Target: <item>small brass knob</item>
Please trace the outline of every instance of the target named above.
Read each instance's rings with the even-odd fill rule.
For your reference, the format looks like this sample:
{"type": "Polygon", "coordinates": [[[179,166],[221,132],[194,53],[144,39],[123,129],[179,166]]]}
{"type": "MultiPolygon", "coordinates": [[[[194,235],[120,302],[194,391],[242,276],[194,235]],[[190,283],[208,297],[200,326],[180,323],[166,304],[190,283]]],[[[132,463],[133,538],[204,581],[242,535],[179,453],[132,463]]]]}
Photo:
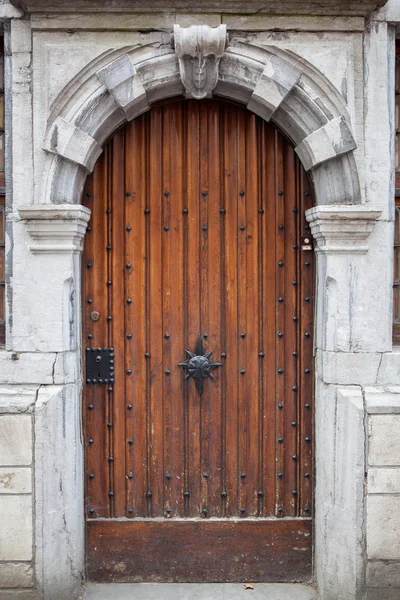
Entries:
{"type": "Polygon", "coordinates": [[[94,310],[90,312],[90,317],[92,321],[98,321],[100,318],[100,313],[98,311],[94,310]]]}

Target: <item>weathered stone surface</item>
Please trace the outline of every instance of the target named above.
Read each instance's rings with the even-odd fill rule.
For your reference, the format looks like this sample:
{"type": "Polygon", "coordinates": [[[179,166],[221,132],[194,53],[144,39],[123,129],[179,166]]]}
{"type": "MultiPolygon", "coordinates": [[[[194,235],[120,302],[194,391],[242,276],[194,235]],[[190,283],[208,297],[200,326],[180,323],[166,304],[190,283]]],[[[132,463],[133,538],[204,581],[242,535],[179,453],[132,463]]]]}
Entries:
{"type": "Polygon", "coordinates": [[[381,354],[377,353],[362,353],[332,352],[319,350],[317,355],[318,375],[325,383],[345,385],[364,385],[376,383],[378,371],[381,360],[381,354]]]}
{"type": "Polygon", "coordinates": [[[366,594],[366,600],[397,600],[400,596],[400,588],[395,589],[391,589],[386,587],[383,587],[379,589],[367,589],[366,594]]]}
{"type": "Polygon", "coordinates": [[[32,495],[0,495],[0,510],[2,525],[0,529],[0,560],[17,561],[30,561],[32,558],[32,495]]]}
{"type": "MultiPolygon", "coordinates": [[[[28,588],[33,586],[33,570],[31,565],[26,563],[0,563],[0,586],[4,588],[28,588]]],[[[0,600],[1,598],[1,590],[0,592],[0,600]]]]}
{"type": "Polygon", "coordinates": [[[396,386],[382,388],[376,387],[373,388],[369,387],[365,388],[366,407],[369,414],[400,414],[400,387],[396,386]]]}
{"type": "Polygon", "coordinates": [[[369,417],[369,449],[368,460],[370,465],[383,466],[385,465],[400,466],[400,415],[373,415],[369,417]]]}
{"type": "Polygon", "coordinates": [[[27,413],[32,412],[38,388],[38,386],[24,386],[12,385],[6,386],[0,385],[0,414],[5,413],[27,413]]]}
{"type": "Polygon", "coordinates": [[[13,358],[12,352],[0,352],[0,384],[49,384],[53,383],[53,367],[57,356],[53,353],[33,353],[25,352],[17,353],[17,359],[13,358]]]}
{"type": "Polygon", "coordinates": [[[387,560],[400,560],[400,496],[388,495],[383,496],[371,495],[367,497],[367,551],[368,559],[387,560]]]}
{"type": "Polygon", "coordinates": [[[48,133],[44,142],[43,148],[51,153],[59,155],[65,158],[85,167],[88,171],[92,171],[95,163],[102,151],[102,149],[93,138],[68,121],[59,117],[53,124],[48,133]]]}
{"type": "MultiPolygon", "coordinates": [[[[384,588],[395,587],[400,588],[400,562],[393,563],[389,563],[381,561],[374,562],[368,561],[367,566],[366,582],[368,587],[375,588],[384,588]]],[[[384,599],[382,595],[379,598],[384,599]]]]}
{"type": "Polygon", "coordinates": [[[19,465],[31,465],[32,461],[32,419],[30,415],[23,415],[0,415],[0,465],[10,466],[19,465]]]}
{"type": "Polygon", "coordinates": [[[32,489],[32,470],[26,467],[22,468],[10,467],[2,467],[0,470],[0,494],[20,494],[31,493],[32,489]]]}

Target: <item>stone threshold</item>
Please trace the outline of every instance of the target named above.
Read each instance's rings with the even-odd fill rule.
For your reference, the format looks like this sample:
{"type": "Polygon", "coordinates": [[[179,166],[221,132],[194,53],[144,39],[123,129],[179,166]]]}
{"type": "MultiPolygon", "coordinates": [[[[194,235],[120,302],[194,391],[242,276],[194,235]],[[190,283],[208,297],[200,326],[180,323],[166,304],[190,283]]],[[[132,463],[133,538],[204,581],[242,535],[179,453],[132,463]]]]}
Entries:
{"type": "Polygon", "coordinates": [[[254,583],[252,588],[246,584],[231,584],[227,583],[201,584],[145,583],[137,584],[88,584],[82,599],[87,600],[192,600],[317,600],[318,596],[312,587],[298,584],[280,584],[254,583]]]}

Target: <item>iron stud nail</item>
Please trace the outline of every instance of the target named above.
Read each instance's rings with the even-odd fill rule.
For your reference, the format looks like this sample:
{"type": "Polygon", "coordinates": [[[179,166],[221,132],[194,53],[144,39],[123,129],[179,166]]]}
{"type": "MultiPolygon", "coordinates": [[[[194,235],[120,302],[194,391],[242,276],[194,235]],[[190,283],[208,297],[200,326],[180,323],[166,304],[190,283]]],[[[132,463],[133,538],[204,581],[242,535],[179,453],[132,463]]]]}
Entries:
{"type": "Polygon", "coordinates": [[[165,333],[164,337],[167,339],[171,338],[170,337],[170,335],[167,331],[167,333],[165,333]]]}
{"type": "Polygon", "coordinates": [[[91,437],[88,441],[89,444],[93,444],[94,441],[91,437]]]}
{"type": "Polygon", "coordinates": [[[88,300],[87,298],[87,303],[90,304],[94,303],[93,302],[93,301],[90,297],[88,300]]]}
{"type": "Polygon", "coordinates": [[[277,476],[280,478],[284,477],[283,476],[283,472],[278,472],[277,476]]]}
{"type": "Polygon", "coordinates": [[[132,438],[128,439],[128,444],[132,445],[134,442],[132,438]]]}
{"type": "Polygon", "coordinates": [[[225,213],[226,215],[226,209],[225,208],[221,208],[220,211],[220,213],[224,215],[225,213]]]}
{"type": "Polygon", "coordinates": [[[264,492],[261,490],[260,489],[257,493],[259,497],[260,495],[260,497],[264,495],[264,492]]]}
{"type": "Polygon", "coordinates": [[[88,337],[88,339],[91,339],[89,340],[93,339],[93,335],[91,334],[89,334],[88,337]]]}
{"type": "Polygon", "coordinates": [[[278,405],[279,410],[280,409],[283,409],[284,405],[281,401],[278,405]]]}
{"type": "Polygon", "coordinates": [[[113,392],[113,388],[112,387],[108,387],[108,391],[111,392],[113,392]]]}
{"type": "Polygon", "coordinates": [[[107,251],[111,251],[112,247],[111,245],[107,245],[106,248],[107,251]]]}
{"type": "Polygon", "coordinates": [[[132,299],[129,298],[126,300],[127,304],[131,304],[132,303],[132,299]]]}
{"type": "Polygon", "coordinates": [[[91,197],[92,195],[92,193],[88,191],[87,193],[86,191],[86,197],[91,197]]]}
{"type": "Polygon", "coordinates": [[[292,492],[293,495],[297,495],[297,490],[295,489],[293,489],[292,492]]]}
{"type": "Polygon", "coordinates": [[[150,358],[150,356],[151,356],[149,352],[145,352],[144,356],[146,357],[144,358],[150,358]]]}
{"type": "Polygon", "coordinates": [[[310,442],[311,440],[312,439],[308,436],[304,436],[306,437],[304,438],[306,442],[310,442]]]}
{"type": "Polygon", "coordinates": [[[223,498],[227,497],[227,492],[226,491],[222,491],[221,494],[221,495],[223,498]]]}
{"type": "Polygon", "coordinates": [[[278,229],[282,231],[283,229],[284,231],[284,224],[283,226],[282,224],[278,226],[278,229]]]}
{"type": "Polygon", "coordinates": [[[130,479],[133,479],[133,474],[131,471],[128,475],[129,480],[130,479]]]}
{"type": "Polygon", "coordinates": [[[310,473],[308,472],[307,471],[304,475],[305,478],[310,478],[310,473]]]}
{"type": "Polygon", "coordinates": [[[92,268],[93,263],[90,261],[87,263],[87,268],[92,268]]]}
{"type": "Polygon", "coordinates": [[[245,194],[244,190],[241,190],[239,193],[240,196],[244,196],[245,194]]]}
{"type": "Polygon", "coordinates": [[[310,508],[307,506],[304,508],[304,512],[308,513],[309,511],[310,513],[310,508]]]}
{"type": "Polygon", "coordinates": [[[293,248],[294,250],[298,250],[298,245],[296,244],[292,246],[294,247],[293,248]]]}
{"type": "Polygon", "coordinates": [[[133,514],[133,512],[134,512],[132,508],[129,508],[128,511],[129,514],[133,514]]]}
{"type": "Polygon", "coordinates": [[[278,192],[278,196],[283,196],[284,194],[282,190],[279,190],[278,192]]]}
{"type": "Polygon", "coordinates": [[[297,322],[298,321],[298,317],[296,316],[294,316],[293,319],[294,322],[297,322]]]}
{"type": "Polygon", "coordinates": [[[202,228],[203,231],[207,231],[208,229],[207,225],[203,225],[202,228]]]}
{"type": "Polygon", "coordinates": [[[224,352],[222,353],[221,354],[221,358],[226,358],[226,353],[224,352]]]}
{"type": "Polygon", "coordinates": [[[112,316],[110,315],[107,316],[107,321],[111,321],[112,320],[112,316]]]}
{"type": "Polygon", "coordinates": [[[305,193],[306,198],[307,196],[308,198],[310,194],[307,190],[305,193]]]}
{"type": "Polygon", "coordinates": [[[109,209],[106,209],[106,214],[109,214],[107,215],[111,214],[111,209],[107,208],[109,209]]]}
{"type": "Polygon", "coordinates": [[[109,456],[108,459],[109,462],[113,462],[114,460],[113,456],[109,456]]]}
{"type": "Polygon", "coordinates": [[[296,421],[292,421],[292,423],[291,423],[293,427],[296,427],[297,426],[297,422],[296,421]]]}
{"type": "Polygon", "coordinates": [[[110,491],[108,495],[111,497],[114,496],[114,492],[112,491],[110,491]]]}
{"type": "Polygon", "coordinates": [[[131,226],[127,226],[126,229],[126,231],[130,232],[132,230],[131,226]]]}
{"type": "Polygon", "coordinates": [[[166,511],[169,515],[172,511],[172,509],[171,508],[167,508],[166,511]]]}
{"type": "Polygon", "coordinates": [[[126,263],[126,268],[129,269],[130,269],[132,265],[130,264],[132,263],[126,263]]]}
{"type": "Polygon", "coordinates": [[[259,215],[260,214],[264,214],[264,210],[265,209],[261,208],[259,209],[258,210],[259,215]]]}
{"type": "Polygon", "coordinates": [[[284,439],[283,437],[279,437],[278,440],[279,443],[281,443],[285,440],[284,439]]]}
{"type": "Polygon", "coordinates": [[[296,357],[297,357],[298,354],[297,351],[293,351],[292,355],[296,357]]]}
{"type": "Polygon", "coordinates": [[[132,337],[132,333],[131,335],[130,333],[126,335],[127,339],[131,339],[132,337]]]}
{"type": "Polygon", "coordinates": [[[241,369],[240,372],[243,376],[246,372],[246,370],[245,369],[241,369]]]}
{"type": "Polygon", "coordinates": [[[208,334],[206,331],[203,335],[203,336],[206,340],[208,338],[208,334]]]}
{"type": "Polygon", "coordinates": [[[240,228],[241,231],[244,231],[245,230],[245,226],[243,225],[241,225],[240,228]]]}
{"type": "Polygon", "coordinates": [[[169,480],[172,478],[172,475],[169,473],[166,474],[166,479],[169,480]]]}
{"type": "Polygon", "coordinates": [[[284,512],[283,511],[283,510],[280,506],[278,509],[279,514],[280,513],[284,512]]]}
{"type": "Polygon", "coordinates": [[[292,283],[293,286],[297,286],[298,283],[297,280],[293,280],[292,283]]]}
{"type": "Polygon", "coordinates": [[[203,197],[206,197],[208,195],[208,191],[205,191],[205,190],[201,192],[203,197]]]}
{"type": "Polygon", "coordinates": [[[145,208],[144,210],[144,214],[148,215],[151,212],[149,208],[145,208]]]}
{"type": "Polygon", "coordinates": [[[310,372],[310,370],[311,369],[308,368],[304,369],[304,372],[307,374],[311,373],[310,372]]]}
{"type": "Polygon", "coordinates": [[[310,302],[310,297],[306,297],[304,298],[305,302],[310,302]]]}
{"type": "Polygon", "coordinates": [[[292,391],[297,391],[297,386],[295,385],[292,386],[292,391]]]}
{"type": "Polygon", "coordinates": [[[182,211],[183,214],[186,215],[188,214],[188,209],[186,208],[185,207],[182,211]]]}
{"type": "Polygon", "coordinates": [[[305,334],[304,334],[306,338],[309,338],[310,337],[310,333],[309,332],[305,332],[305,334]]]}
{"type": "Polygon", "coordinates": [[[307,261],[304,263],[306,267],[309,267],[310,266],[310,262],[308,261],[307,261]]]}
{"type": "Polygon", "coordinates": [[[183,497],[190,497],[190,492],[186,490],[183,495],[185,496],[183,497]]]}
{"type": "Polygon", "coordinates": [[[93,384],[97,383],[97,379],[93,378],[92,381],[93,384]]]}
{"type": "Polygon", "coordinates": [[[246,333],[244,332],[243,332],[239,335],[243,338],[247,337],[246,336],[246,333]]]}
{"type": "Polygon", "coordinates": [[[131,410],[132,408],[132,404],[128,404],[127,407],[128,410],[131,410]]]}
{"type": "Polygon", "coordinates": [[[89,384],[91,383],[91,379],[86,379],[86,383],[89,384]]]}
{"type": "Polygon", "coordinates": [[[297,460],[297,455],[295,454],[293,454],[292,457],[293,460],[297,460]]]}
{"type": "Polygon", "coordinates": [[[240,476],[243,480],[246,476],[246,475],[243,471],[240,475],[240,476]]]}
{"type": "Polygon", "coordinates": [[[283,267],[284,266],[284,262],[283,261],[279,261],[278,264],[279,267],[283,267]]]}
{"type": "Polygon", "coordinates": [[[112,285],[112,283],[109,279],[106,283],[107,287],[108,286],[112,285]]]}
{"type": "Polygon", "coordinates": [[[107,425],[110,429],[111,428],[113,427],[113,424],[110,422],[108,422],[107,425]]]}
{"type": "Polygon", "coordinates": [[[279,303],[283,303],[284,300],[283,297],[278,297],[278,301],[279,303]]]}
{"type": "Polygon", "coordinates": [[[94,406],[93,404],[89,404],[88,407],[89,410],[91,410],[95,407],[94,406]]]}
{"type": "Polygon", "coordinates": [[[152,493],[149,489],[146,493],[146,495],[149,499],[150,497],[151,499],[152,493]]]}
{"type": "Polygon", "coordinates": [[[278,374],[282,374],[284,372],[282,368],[279,368],[277,371],[278,374]]]}
{"type": "Polygon", "coordinates": [[[90,473],[89,476],[90,479],[93,479],[95,477],[94,473],[90,473]]]}
{"type": "Polygon", "coordinates": [[[293,208],[292,210],[293,214],[297,214],[298,213],[298,209],[297,208],[293,208]]]}
{"type": "Polygon", "coordinates": [[[129,192],[126,192],[125,196],[126,194],[126,197],[130,197],[131,196],[131,192],[127,191],[129,192]]]}
{"type": "Polygon", "coordinates": [[[95,512],[93,508],[90,508],[89,511],[90,514],[94,514],[94,512],[95,512]]]}
{"type": "Polygon", "coordinates": [[[206,472],[205,473],[204,471],[203,476],[206,480],[209,476],[210,475],[206,472]]]}
{"type": "Polygon", "coordinates": [[[165,372],[166,375],[170,375],[171,373],[172,372],[168,369],[166,369],[165,372]]]}
{"type": "Polygon", "coordinates": [[[305,403],[305,408],[309,409],[310,408],[310,404],[309,403],[305,403]]]}
{"type": "Polygon", "coordinates": [[[265,355],[266,354],[262,351],[259,352],[259,357],[263,358],[265,355]]]}
{"type": "Polygon", "coordinates": [[[202,511],[204,514],[208,514],[208,511],[205,507],[202,511]]]}
{"type": "Polygon", "coordinates": [[[282,338],[284,334],[282,333],[284,332],[278,332],[278,337],[281,338],[282,338]]]}
{"type": "Polygon", "coordinates": [[[167,190],[164,191],[164,196],[167,197],[169,196],[170,192],[167,190]]]}
{"type": "Polygon", "coordinates": [[[166,224],[166,226],[164,226],[164,231],[167,231],[165,232],[169,231],[169,228],[166,224]]]}
{"type": "Polygon", "coordinates": [[[243,515],[246,511],[246,509],[242,507],[240,510],[240,511],[243,515]]]}

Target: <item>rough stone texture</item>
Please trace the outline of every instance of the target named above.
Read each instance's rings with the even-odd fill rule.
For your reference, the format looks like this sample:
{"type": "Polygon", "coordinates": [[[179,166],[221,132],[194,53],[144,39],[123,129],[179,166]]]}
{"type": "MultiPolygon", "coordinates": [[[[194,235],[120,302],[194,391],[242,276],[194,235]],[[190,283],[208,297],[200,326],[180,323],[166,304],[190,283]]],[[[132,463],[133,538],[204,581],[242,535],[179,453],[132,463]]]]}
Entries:
{"type": "Polygon", "coordinates": [[[400,496],[392,495],[368,495],[367,500],[367,553],[368,559],[381,560],[400,560],[400,496]]]}
{"type": "Polygon", "coordinates": [[[80,421],[80,384],[62,386],[52,386],[42,387],[39,391],[35,413],[35,447],[36,543],[36,578],[45,600],[70,600],[78,598],[83,577],[84,555],[83,479],[83,466],[80,421]]]}
{"type": "Polygon", "coordinates": [[[391,589],[387,587],[383,587],[379,589],[367,589],[366,600],[398,600],[400,596],[400,588],[396,589],[391,589]]]}
{"type": "MultiPolygon", "coordinates": [[[[382,388],[374,387],[376,388],[365,387],[365,393],[367,412],[370,414],[400,414],[400,387],[394,386],[382,388]]],[[[396,355],[398,358],[398,354],[396,351],[396,355]]]]}
{"type": "Polygon", "coordinates": [[[369,449],[368,460],[370,465],[382,466],[385,465],[393,465],[400,466],[400,415],[372,415],[369,419],[369,449]]]}
{"type": "MultiPolygon", "coordinates": [[[[380,561],[374,562],[369,561],[367,567],[367,586],[370,587],[380,588],[389,587],[395,587],[400,588],[400,562],[395,562],[393,563],[380,561]]],[[[384,599],[384,595],[380,597],[384,599]]]]}
{"type": "Polygon", "coordinates": [[[0,470],[0,494],[20,494],[31,493],[32,489],[32,470],[29,468],[3,467],[0,470]]]}
{"type": "Polygon", "coordinates": [[[0,414],[5,413],[25,413],[32,412],[37,392],[38,386],[4,386],[0,385],[0,414]]]}
{"type": "Polygon", "coordinates": [[[31,450],[32,442],[32,418],[28,415],[0,415],[0,465],[8,466],[21,465],[30,465],[32,461],[32,454],[31,450]]]}
{"type": "Polygon", "coordinates": [[[392,468],[388,469],[382,468],[368,468],[368,494],[389,494],[393,493],[400,494],[400,468],[392,468]]]}
{"type": "Polygon", "coordinates": [[[30,561],[32,558],[32,544],[33,540],[32,521],[32,495],[0,495],[0,512],[1,516],[0,541],[0,560],[15,561],[30,561]]]}
{"type": "Polygon", "coordinates": [[[363,521],[364,499],[363,495],[364,479],[364,417],[362,393],[359,387],[340,387],[328,386],[318,383],[315,402],[316,444],[324,450],[316,455],[315,544],[316,573],[319,592],[322,599],[359,598],[363,583],[363,521]]]}
{"type": "Polygon", "coordinates": [[[33,586],[33,570],[31,565],[27,563],[0,563],[0,580],[2,587],[7,588],[28,588],[33,586]]]}

